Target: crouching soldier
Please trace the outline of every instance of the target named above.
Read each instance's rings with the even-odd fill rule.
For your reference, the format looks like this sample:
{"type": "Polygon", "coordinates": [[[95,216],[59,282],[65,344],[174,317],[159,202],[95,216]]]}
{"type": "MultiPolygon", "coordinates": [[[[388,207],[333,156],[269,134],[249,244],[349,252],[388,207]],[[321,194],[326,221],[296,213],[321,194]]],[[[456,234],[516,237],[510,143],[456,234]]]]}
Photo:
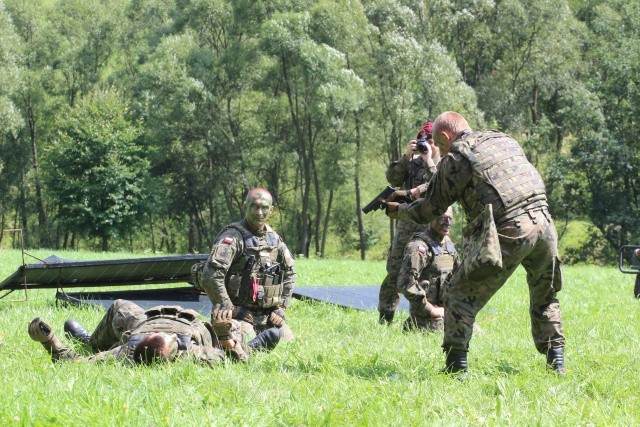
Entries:
{"type": "Polygon", "coordinates": [[[453,271],[458,265],[457,253],[454,244],[448,236],[450,232],[453,219],[451,206],[443,214],[430,223],[425,231],[414,234],[405,249],[400,272],[398,278],[398,288],[410,303],[409,317],[402,326],[405,331],[415,330],[426,331],[441,331],[443,327],[444,310],[442,301],[446,290],[446,284],[451,276],[453,271]]]}
{"type": "Polygon", "coordinates": [[[266,189],[256,188],[249,191],[245,201],[245,218],[241,221],[230,224],[221,231],[216,238],[210,255],[207,261],[194,266],[194,283],[205,291],[213,305],[212,314],[227,319],[229,315],[238,323],[233,322],[234,328],[239,328],[245,340],[270,328],[277,327],[281,341],[291,341],[295,337],[285,320],[285,312],[290,302],[295,280],[294,261],[287,247],[278,234],[266,223],[273,210],[272,196],[266,189]]]}

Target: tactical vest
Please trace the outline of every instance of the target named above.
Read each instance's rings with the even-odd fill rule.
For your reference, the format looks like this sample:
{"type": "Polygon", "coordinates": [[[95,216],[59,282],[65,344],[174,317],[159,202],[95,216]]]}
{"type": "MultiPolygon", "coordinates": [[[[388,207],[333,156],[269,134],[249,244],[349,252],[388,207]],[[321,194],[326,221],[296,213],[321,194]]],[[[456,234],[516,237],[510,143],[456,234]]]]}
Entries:
{"type": "Polygon", "coordinates": [[[452,144],[451,153],[458,153],[468,159],[472,168],[473,182],[464,193],[461,202],[466,214],[468,223],[479,217],[487,204],[492,204],[496,224],[524,212],[523,208],[530,208],[547,206],[545,186],[540,175],[533,165],[528,161],[524,152],[518,143],[506,134],[495,131],[485,132],[465,132],[452,144]]]}
{"type": "Polygon", "coordinates": [[[282,303],[284,268],[278,262],[278,250],[280,239],[270,226],[266,225],[267,231],[263,237],[258,237],[245,227],[242,221],[227,226],[237,230],[242,236],[244,249],[240,257],[233,262],[229,269],[225,280],[229,296],[234,305],[243,306],[251,308],[267,308],[276,306],[282,303]]]}
{"type": "Polygon", "coordinates": [[[426,289],[427,297],[430,301],[441,303],[443,294],[443,286],[447,281],[453,270],[455,264],[456,252],[455,246],[449,237],[445,236],[442,242],[438,241],[431,236],[428,231],[420,233],[420,237],[427,245],[430,249],[433,256],[429,264],[422,270],[419,281],[428,280],[430,284],[429,289],[426,289]]]}
{"type": "Polygon", "coordinates": [[[177,335],[179,350],[187,350],[192,344],[213,346],[211,335],[204,324],[198,318],[198,314],[194,310],[182,308],[178,306],[158,306],[150,309],[145,312],[147,318],[139,324],[133,330],[125,332],[123,336],[123,340],[128,340],[127,344],[130,352],[132,352],[140,341],[146,336],[154,333],[163,332],[177,335]]]}

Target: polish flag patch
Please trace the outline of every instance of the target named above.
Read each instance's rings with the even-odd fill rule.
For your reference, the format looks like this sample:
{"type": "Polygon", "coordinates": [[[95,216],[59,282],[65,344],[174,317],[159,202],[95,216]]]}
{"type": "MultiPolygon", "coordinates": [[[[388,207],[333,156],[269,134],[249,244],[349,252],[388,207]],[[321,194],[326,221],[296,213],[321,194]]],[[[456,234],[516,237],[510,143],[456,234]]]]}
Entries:
{"type": "Polygon", "coordinates": [[[419,245],[418,250],[421,254],[425,254],[426,252],[426,248],[422,246],[420,246],[419,245]]]}
{"type": "Polygon", "coordinates": [[[230,237],[225,237],[222,242],[226,244],[230,244],[233,243],[234,239],[230,237]]]}

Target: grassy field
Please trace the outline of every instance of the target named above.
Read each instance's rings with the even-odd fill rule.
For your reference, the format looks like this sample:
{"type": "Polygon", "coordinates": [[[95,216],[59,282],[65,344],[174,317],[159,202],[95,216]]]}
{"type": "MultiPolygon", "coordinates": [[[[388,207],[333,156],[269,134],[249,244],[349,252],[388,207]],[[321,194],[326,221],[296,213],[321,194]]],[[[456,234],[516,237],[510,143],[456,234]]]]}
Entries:
{"type": "MultiPolygon", "coordinates": [[[[560,296],[567,340],[567,375],[561,379],[545,371],[544,358],[535,351],[529,330],[527,289],[523,270],[519,270],[478,316],[480,331],[474,335],[469,356],[470,372],[464,383],[437,373],[443,365],[440,334],[404,334],[401,330],[402,313],[391,327],[377,325],[377,313],[342,309],[325,304],[294,301],[287,318],[297,337],[295,342],[277,347],[272,353],[256,355],[247,365],[228,364],[210,368],[183,361],[154,367],[127,367],[118,364],[52,363],[40,345],[27,338],[27,323],[39,315],[60,332],[66,318],[74,317],[92,329],[104,313],[101,309],[58,307],[54,300],[55,290],[29,290],[27,301],[11,302],[25,296],[17,291],[0,301],[0,369],[3,387],[0,403],[0,425],[73,426],[154,426],[213,425],[282,426],[529,425],[551,426],[604,425],[628,426],[640,424],[640,327],[640,302],[632,299],[633,276],[620,274],[614,267],[565,267],[565,284],[560,296]]],[[[298,260],[297,265],[299,285],[378,284],[384,274],[384,263],[337,260],[298,260]]],[[[19,251],[0,251],[0,281],[13,272],[22,263],[19,251]]],[[[80,259],[135,257],[127,254],[56,253],[62,257],[80,259]]],[[[51,253],[35,251],[34,255],[44,258],[51,253]]]]}

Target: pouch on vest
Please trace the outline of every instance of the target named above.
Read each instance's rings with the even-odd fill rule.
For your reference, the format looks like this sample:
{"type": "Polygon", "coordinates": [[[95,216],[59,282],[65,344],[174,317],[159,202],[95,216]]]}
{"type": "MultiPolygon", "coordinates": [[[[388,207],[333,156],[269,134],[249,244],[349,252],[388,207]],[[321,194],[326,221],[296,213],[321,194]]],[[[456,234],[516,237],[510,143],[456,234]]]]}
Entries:
{"type": "Polygon", "coordinates": [[[499,239],[493,216],[492,205],[487,203],[484,208],[481,220],[477,227],[471,231],[470,235],[464,249],[464,258],[462,264],[463,271],[466,277],[471,280],[482,280],[496,274],[502,270],[502,257],[499,239]]]}
{"type": "Polygon", "coordinates": [[[256,257],[252,254],[247,260],[241,278],[240,288],[238,294],[239,298],[242,302],[246,302],[255,301],[254,293],[254,289],[256,285],[255,281],[255,277],[253,275],[253,268],[256,261],[256,257]]]}

